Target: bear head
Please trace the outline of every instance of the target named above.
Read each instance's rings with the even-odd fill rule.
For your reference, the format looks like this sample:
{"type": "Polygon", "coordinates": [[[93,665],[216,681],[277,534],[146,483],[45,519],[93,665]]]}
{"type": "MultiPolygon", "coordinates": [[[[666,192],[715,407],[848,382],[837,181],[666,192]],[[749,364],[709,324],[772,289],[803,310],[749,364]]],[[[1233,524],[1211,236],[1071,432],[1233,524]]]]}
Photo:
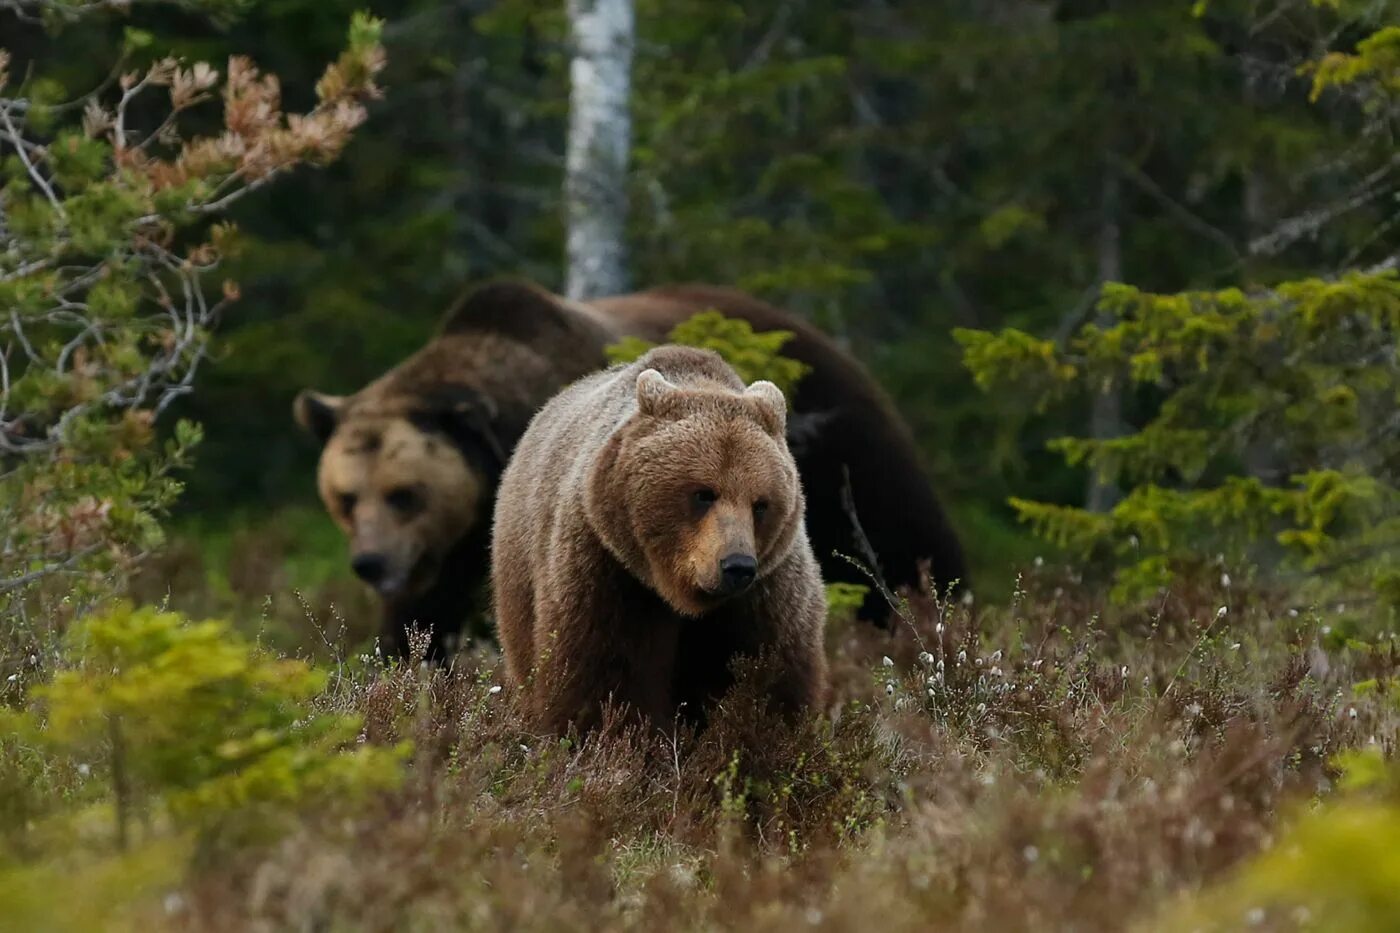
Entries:
{"type": "Polygon", "coordinates": [[[387,395],[369,390],[346,398],[305,391],[299,395],[293,408],[297,421],[323,444],[318,470],[318,491],[328,512],[350,540],[352,570],[387,601],[411,600],[433,587],[451,550],[475,532],[484,533],[494,481],[505,456],[493,439],[490,399],[463,386],[433,395],[387,395]]]}
{"type": "Polygon", "coordinates": [[[510,453],[534,412],[564,384],[603,365],[608,336],[584,308],[527,283],[500,280],[469,290],[447,313],[437,334],[420,350],[351,397],[338,397],[304,390],[293,405],[296,421],[323,445],[317,485],[329,513],[351,539],[352,569],[391,603],[411,606],[427,592],[468,585],[481,560],[473,545],[487,541],[494,489],[510,453]]]}
{"type": "Polygon", "coordinates": [[[803,500],[796,465],[785,443],[786,401],[774,384],[762,380],[746,388],[724,367],[733,382],[699,380],[676,385],[655,369],[642,369],[636,380],[636,412],[609,438],[586,481],[585,510],[590,525],[613,556],[679,614],[692,617],[702,615],[764,578],[789,552],[803,520],[803,500]]]}

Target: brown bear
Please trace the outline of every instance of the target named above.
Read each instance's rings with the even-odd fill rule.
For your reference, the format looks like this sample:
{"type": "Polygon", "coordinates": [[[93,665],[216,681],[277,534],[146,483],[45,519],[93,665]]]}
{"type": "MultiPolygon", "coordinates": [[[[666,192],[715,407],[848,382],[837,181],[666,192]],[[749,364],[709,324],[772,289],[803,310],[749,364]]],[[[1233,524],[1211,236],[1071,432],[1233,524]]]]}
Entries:
{"type": "MultiPolygon", "coordinates": [[[[303,391],[294,404],[297,420],[323,443],[318,485],[327,509],[351,538],[352,569],[379,592],[384,602],[386,631],[401,650],[409,624],[433,630],[435,654],[460,627],[486,574],[489,513],[496,483],[531,416],[563,386],[606,365],[604,347],[629,334],[660,343],[675,325],[708,308],[747,321],[758,330],[789,330],[795,335],[782,352],[811,366],[793,397],[787,432],[808,499],[807,530],[827,580],[870,582],[845,556],[871,564],[891,588],[919,583],[919,562],[927,561],[936,586],[967,580],[961,548],[924,474],[910,433],[872,379],[854,359],[808,322],[738,291],[710,286],[673,286],[580,304],[525,283],[496,282],[469,292],[447,316],[441,331],[423,349],[354,395],[341,398],[303,391]]],[[[887,612],[883,598],[873,592],[862,614],[879,620],[887,612]]]]}
{"type": "Polygon", "coordinates": [[[803,524],[803,490],[785,439],[786,400],[771,382],[746,386],[726,363],[712,351],[670,346],[651,350],[638,361],[582,379],[551,400],[530,423],[502,477],[495,507],[491,563],[496,623],[510,682],[526,691],[526,706],[542,728],[594,727],[607,701],[615,702],[657,725],[670,726],[676,717],[697,718],[728,687],[735,656],[765,657],[772,666],[771,699],[780,711],[795,712],[820,704],[825,694],[824,595],[820,573],[803,524]]]}

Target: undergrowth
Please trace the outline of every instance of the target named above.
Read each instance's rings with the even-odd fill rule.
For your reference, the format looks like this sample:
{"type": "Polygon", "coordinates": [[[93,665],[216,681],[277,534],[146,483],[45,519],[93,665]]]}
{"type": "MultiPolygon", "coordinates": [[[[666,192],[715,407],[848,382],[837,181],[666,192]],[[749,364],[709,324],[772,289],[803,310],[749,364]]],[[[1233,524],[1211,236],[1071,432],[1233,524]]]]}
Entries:
{"type": "MultiPolygon", "coordinates": [[[[1290,833],[1306,841],[1396,816],[1392,757],[1400,718],[1392,687],[1400,656],[1389,635],[1369,642],[1332,638],[1328,614],[1218,583],[1178,589],[1147,609],[1108,608],[1067,575],[1034,567],[1004,608],[918,597],[888,632],[836,615],[829,626],[834,698],[822,717],[785,729],[762,714],[762,673],[750,669],[703,733],[645,734],[612,727],[585,739],[532,734],[501,684],[497,655],[481,645],[445,668],[338,650],[321,665],[314,694],[283,686],[275,725],[284,751],[304,722],[350,724],[341,753],[317,739],[307,758],[382,747],[401,770],[393,780],[378,772],[370,792],[301,794],[280,786],[275,832],[261,806],[258,834],[226,832],[238,810],[219,794],[220,834],[202,832],[200,777],[259,788],[202,759],[144,771],[145,791],[180,803],[166,815],[148,805],[122,848],[111,829],[110,749],[93,733],[81,749],[40,741],[58,688],[73,691],[93,662],[71,638],[4,687],[4,702],[35,721],[0,741],[0,794],[6,855],[0,863],[0,917],[23,918],[25,929],[158,928],[203,930],[576,929],[1055,929],[1327,927],[1328,895],[1282,879],[1318,877],[1290,833]],[[1339,820],[1294,815],[1319,805],[1339,820]]],[[[228,728],[248,728],[240,753],[259,735],[247,697],[233,699],[228,728]]],[[[244,682],[263,664],[289,665],[264,646],[240,654],[244,682]]],[[[211,704],[198,686],[180,702],[211,704]]],[[[1394,870],[1394,859],[1375,856],[1374,871],[1394,870]]],[[[204,740],[206,758],[229,750],[204,740]]],[[[199,637],[238,637],[206,626],[199,637]]],[[[1337,840],[1316,842],[1334,858],[1337,840]]],[[[1366,871],[1344,873],[1364,887],[1366,871]]]]}

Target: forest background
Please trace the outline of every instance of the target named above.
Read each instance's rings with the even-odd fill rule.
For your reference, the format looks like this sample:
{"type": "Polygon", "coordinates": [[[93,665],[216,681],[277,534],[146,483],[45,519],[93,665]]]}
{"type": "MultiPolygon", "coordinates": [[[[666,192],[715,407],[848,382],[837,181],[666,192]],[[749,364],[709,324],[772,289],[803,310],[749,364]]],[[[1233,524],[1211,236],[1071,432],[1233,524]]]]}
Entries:
{"type": "MultiPolygon", "coordinates": [[[[1259,286],[1393,260],[1393,205],[1383,184],[1355,193],[1377,165],[1358,158],[1355,103],[1342,94],[1314,103],[1299,65],[1363,37],[1387,16],[1386,4],[1107,2],[884,3],[680,2],[638,4],[627,270],[635,287],[683,279],[734,284],[813,318],[867,363],[907,417],[972,555],[978,579],[1005,593],[1009,566],[1044,549],[1026,539],[1007,497],[1083,503],[1089,478],[1044,448],[1048,437],[1092,433],[1088,401],[1036,416],[1018,395],[976,389],[952,330],[1008,327],[1062,339],[1093,318],[1102,283],[1123,280],[1150,292],[1259,286]]],[[[353,391],[422,345],[450,300],[473,281],[516,274],[562,289],[564,140],[568,105],[566,14],[560,2],[507,1],[381,4],[388,58],[384,95],[341,159],[323,171],[299,173],[232,211],[244,246],[220,272],[239,283],[242,298],[225,312],[197,393],[171,411],[204,425],[205,439],[178,510],[191,534],[226,535],[258,525],[297,537],[287,555],[323,554],[296,582],[307,586],[344,565],[314,498],[315,447],[296,433],[287,413],[297,390],[353,391]]],[[[11,51],[71,50],[44,74],[76,90],[100,81],[120,30],[134,25],[161,37],[158,52],[217,62],[236,51],[279,76],[293,104],[339,47],[354,3],[277,1],[254,4],[222,23],[203,14],[139,5],[128,17],[72,26],[51,39],[30,28],[11,51]]],[[[1100,413],[1099,432],[1124,434],[1133,411],[1100,413]]]]}

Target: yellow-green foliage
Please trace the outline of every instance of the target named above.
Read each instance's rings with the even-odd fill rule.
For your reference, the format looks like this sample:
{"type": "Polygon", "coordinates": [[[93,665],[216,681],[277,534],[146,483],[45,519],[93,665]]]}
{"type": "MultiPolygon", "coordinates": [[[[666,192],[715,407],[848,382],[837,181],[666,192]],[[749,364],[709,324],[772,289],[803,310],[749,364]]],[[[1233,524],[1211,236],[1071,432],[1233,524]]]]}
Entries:
{"type": "Polygon", "coordinates": [[[825,588],[828,616],[835,620],[847,620],[853,618],[862,605],[869,591],[869,587],[859,584],[840,582],[827,583],[825,588]]]}
{"type": "Polygon", "coordinates": [[[1251,295],[1237,289],[1156,296],[1122,284],[1105,286],[1099,308],[1108,320],[1084,326],[1061,347],[1017,331],[959,333],[967,363],[981,387],[1046,406],[1066,399],[1072,391],[1134,393],[1148,404],[1133,431],[1111,438],[1060,438],[1050,445],[1072,465],[1082,465],[1125,492],[1113,509],[1096,515],[1064,505],[1015,499],[1011,503],[1038,534],[1080,556],[1111,555],[1118,566],[1116,595],[1125,601],[1152,594],[1171,579],[1173,568],[1219,554],[1228,564],[1278,565],[1314,576],[1333,591],[1392,594],[1382,583],[1397,578],[1393,543],[1400,538],[1400,435],[1393,426],[1398,374],[1395,335],[1400,324],[1400,276],[1388,270],[1285,283],[1251,295]]]}
{"type": "Polygon", "coordinates": [[[954,335],[963,348],[965,361],[979,386],[984,389],[992,389],[998,381],[997,372],[1014,371],[1029,380],[1034,380],[1041,391],[1048,394],[1056,387],[1074,378],[1077,373],[1074,366],[1061,360],[1053,341],[1039,339],[1018,330],[1008,329],[996,334],[967,329],[955,329],[954,335]]]}
{"type": "Polygon", "coordinates": [[[1342,798],[1298,813],[1269,850],[1243,867],[1232,881],[1191,905],[1173,920],[1175,928],[1195,930],[1234,930],[1246,923],[1258,926],[1271,919],[1277,928],[1311,927],[1366,933],[1386,933],[1395,929],[1400,912],[1400,852],[1393,842],[1400,837],[1400,770],[1373,746],[1364,750],[1352,750],[1339,755],[1335,762],[1342,770],[1342,798]]]}
{"type": "MultiPolygon", "coordinates": [[[[800,380],[811,370],[805,363],[781,355],[781,349],[793,336],[792,332],[783,330],[756,332],[748,322],[726,317],[717,310],[708,310],[695,315],[675,327],[668,336],[668,342],[713,350],[726,360],[747,384],[757,380],[767,380],[777,385],[790,400],[800,380]]],[[[635,361],[653,347],[651,343],[636,337],[627,337],[606,349],[609,360],[615,363],[635,361]]]]}
{"type": "Polygon", "coordinates": [[[68,857],[9,867],[0,863],[0,929],[41,933],[79,933],[100,930],[104,933],[149,933],[154,929],[165,929],[162,902],[180,881],[192,851],[187,839],[171,837],[146,843],[124,852],[93,853],[68,853],[68,857]],[[76,872],[81,871],[81,883],[75,883],[76,872]]]}
{"type": "Polygon", "coordinates": [[[257,830],[259,818],[321,799],[335,799],[395,784],[404,750],[355,744],[361,725],[356,717],[317,710],[316,699],[326,686],[326,675],[302,661],[273,657],[235,634],[221,621],[190,622],[179,614],[121,604],[81,620],[68,634],[67,666],[31,692],[27,709],[12,717],[15,730],[57,760],[71,762],[107,785],[101,799],[115,807],[118,834],[124,841],[134,815],[168,815],[175,823],[207,834],[257,830]]]}
{"type": "Polygon", "coordinates": [[[1371,93],[1367,98],[1372,110],[1389,103],[1393,104],[1400,91],[1400,26],[1391,25],[1378,31],[1358,44],[1356,55],[1337,52],[1331,53],[1309,68],[1313,78],[1311,96],[1315,101],[1328,89],[1363,83],[1370,85],[1371,93]]]}

